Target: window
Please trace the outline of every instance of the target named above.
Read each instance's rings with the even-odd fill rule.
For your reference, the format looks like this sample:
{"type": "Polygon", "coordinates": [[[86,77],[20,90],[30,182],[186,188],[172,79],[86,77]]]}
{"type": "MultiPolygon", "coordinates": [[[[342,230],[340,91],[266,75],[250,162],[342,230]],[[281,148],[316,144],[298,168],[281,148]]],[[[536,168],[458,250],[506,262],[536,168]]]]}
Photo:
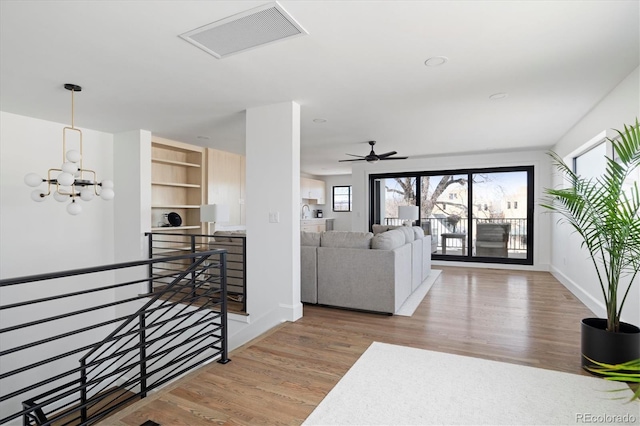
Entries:
{"type": "Polygon", "coordinates": [[[333,210],[335,212],[350,212],[352,209],[352,186],[333,186],[333,198],[332,196],[333,210]]]}
{"type": "Polygon", "coordinates": [[[578,155],[573,158],[573,167],[576,174],[586,179],[598,177],[604,174],[606,165],[605,157],[607,154],[607,143],[602,142],[597,145],[590,148],[585,152],[578,155]]]}
{"type": "Polygon", "coordinates": [[[534,166],[486,168],[373,174],[369,176],[370,206],[370,230],[373,224],[390,225],[402,225],[398,210],[399,206],[413,205],[419,207],[419,222],[421,227],[430,234],[432,241],[432,258],[438,260],[469,261],[477,262],[533,265],[533,231],[532,208],[534,201],[533,180],[534,166]]]}

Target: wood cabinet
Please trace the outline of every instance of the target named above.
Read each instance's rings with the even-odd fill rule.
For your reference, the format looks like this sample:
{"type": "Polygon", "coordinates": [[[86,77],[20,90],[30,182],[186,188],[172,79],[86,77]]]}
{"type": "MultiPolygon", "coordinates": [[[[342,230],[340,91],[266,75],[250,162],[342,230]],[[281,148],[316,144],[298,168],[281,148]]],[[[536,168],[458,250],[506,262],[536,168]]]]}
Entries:
{"type": "Polygon", "coordinates": [[[203,203],[205,193],[204,156],[204,148],[166,139],[153,137],[151,158],[152,166],[152,176],[151,180],[152,202],[151,208],[152,220],[152,231],[175,231],[195,233],[202,233],[204,229],[200,220],[200,207],[203,203]],[[179,213],[183,223],[179,226],[165,226],[165,215],[171,212],[179,213]]]}
{"type": "Polygon", "coordinates": [[[310,219],[308,220],[301,220],[300,229],[301,231],[312,232],[322,232],[326,230],[326,221],[323,219],[310,219]]]}
{"type": "Polygon", "coordinates": [[[325,198],[326,190],[324,181],[313,179],[301,177],[300,180],[300,186],[301,198],[304,200],[309,200],[309,204],[325,204],[325,198]]]}
{"type": "Polygon", "coordinates": [[[244,225],[246,217],[245,201],[246,175],[245,171],[246,167],[246,158],[239,154],[208,148],[207,151],[207,180],[208,184],[207,197],[207,204],[223,204],[229,206],[229,222],[222,225],[244,225]]]}

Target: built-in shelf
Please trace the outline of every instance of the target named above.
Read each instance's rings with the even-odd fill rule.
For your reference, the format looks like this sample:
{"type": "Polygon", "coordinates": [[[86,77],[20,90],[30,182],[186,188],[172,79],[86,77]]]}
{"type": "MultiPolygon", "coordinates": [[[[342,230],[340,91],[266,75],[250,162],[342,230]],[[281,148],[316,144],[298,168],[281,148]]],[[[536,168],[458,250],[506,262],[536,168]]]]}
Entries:
{"type": "Polygon", "coordinates": [[[199,209],[201,205],[152,205],[152,208],[165,209],[199,209]]]}
{"type": "Polygon", "coordinates": [[[171,226],[163,227],[157,227],[151,228],[152,232],[174,231],[179,230],[195,229],[199,229],[202,227],[200,226],[193,225],[191,226],[181,226],[175,227],[171,226]]]}
{"type": "Polygon", "coordinates": [[[200,168],[202,166],[199,164],[195,163],[191,163],[179,161],[165,159],[159,158],[152,158],[152,162],[166,164],[181,166],[200,168]]]}
{"type": "Polygon", "coordinates": [[[205,170],[205,148],[191,145],[180,142],[154,137],[152,141],[151,168],[151,223],[155,232],[174,232],[175,237],[167,237],[168,241],[175,242],[187,237],[179,237],[179,233],[198,234],[203,233],[204,227],[200,220],[200,207],[204,202],[206,183],[204,174],[205,170]],[[172,212],[177,213],[181,219],[181,226],[175,227],[167,227],[163,226],[167,221],[166,215],[172,212]]]}
{"type": "Polygon", "coordinates": [[[196,188],[201,188],[201,185],[197,184],[180,183],[176,182],[159,182],[156,181],[152,182],[152,185],[169,186],[175,187],[196,188]]]}

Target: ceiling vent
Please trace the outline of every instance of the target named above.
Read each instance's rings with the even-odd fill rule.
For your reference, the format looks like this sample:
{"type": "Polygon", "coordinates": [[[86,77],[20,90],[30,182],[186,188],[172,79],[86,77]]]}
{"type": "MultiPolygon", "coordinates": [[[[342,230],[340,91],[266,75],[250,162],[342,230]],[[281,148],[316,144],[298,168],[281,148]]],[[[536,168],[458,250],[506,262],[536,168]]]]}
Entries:
{"type": "Polygon", "coordinates": [[[274,2],[231,16],[180,35],[180,37],[219,59],[257,47],[278,41],[302,35],[308,34],[278,3],[274,2]]]}

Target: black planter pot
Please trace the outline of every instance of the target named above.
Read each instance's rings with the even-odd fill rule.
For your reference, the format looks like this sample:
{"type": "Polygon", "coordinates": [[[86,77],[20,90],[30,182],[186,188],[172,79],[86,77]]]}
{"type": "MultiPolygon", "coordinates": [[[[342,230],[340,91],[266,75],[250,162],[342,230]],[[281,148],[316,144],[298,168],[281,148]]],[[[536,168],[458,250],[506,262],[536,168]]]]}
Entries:
{"type": "Polygon", "coordinates": [[[619,364],[640,358],[640,328],[633,325],[621,322],[620,325],[620,332],[612,332],[606,331],[607,320],[600,318],[584,318],[581,324],[581,335],[582,367],[585,368],[593,365],[587,358],[600,362],[610,364],[619,364]]]}

